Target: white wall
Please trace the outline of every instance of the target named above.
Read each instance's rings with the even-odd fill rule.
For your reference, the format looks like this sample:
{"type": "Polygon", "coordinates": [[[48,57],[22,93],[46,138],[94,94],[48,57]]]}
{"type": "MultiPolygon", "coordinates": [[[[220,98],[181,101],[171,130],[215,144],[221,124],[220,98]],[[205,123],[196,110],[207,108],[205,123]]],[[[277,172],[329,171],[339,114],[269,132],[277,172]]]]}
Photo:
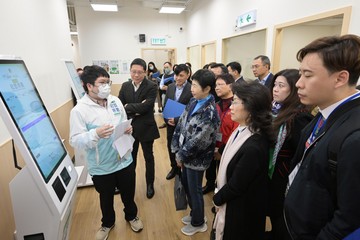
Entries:
{"type": "MultiPolygon", "coordinates": [[[[186,41],[187,31],[185,27],[185,14],[176,15],[172,14],[159,14],[157,10],[146,8],[120,8],[118,12],[113,13],[99,12],[94,12],[90,6],[86,7],[77,6],[75,7],[78,30],[79,45],[82,65],[92,65],[92,60],[128,60],[132,61],[134,58],[141,57],[141,48],[155,47],[150,44],[150,37],[156,37],[163,36],[167,38],[167,46],[157,46],[160,48],[177,48],[177,57],[176,62],[181,63],[186,62],[186,41]],[[146,43],[140,43],[138,37],[139,34],[146,34],[146,43]],[[179,30],[182,26],[182,31],[179,30]]],[[[124,82],[129,78],[129,74],[112,74],[111,78],[113,82],[118,83],[124,82]]],[[[156,67],[161,69],[161,65],[156,67]]]]}
{"type": "MultiPolygon", "coordinates": [[[[0,27],[1,31],[0,40],[0,54],[13,55],[21,57],[25,62],[41,96],[49,112],[60,106],[70,99],[71,95],[69,83],[69,75],[60,59],[71,59],[72,55],[67,15],[66,0],[0,0],[0,27]]],[[[10,135],[0,118],[0,144],[9,139],[10,135]]]]}
{"type": "Polygon", "coordinates": [[[277,0],[275,1],[261,0],[253,1],[249,0],[245,1],[233,0],[200,0],[193,1],[194,9],[187,14],[188,46],[192,46],[198,44],[211,41],[217,41],[217,61],[221,63],[221,57],[222,39],[228,37],[239,34],[267,28],[266,54],[270,57],[272,53],[274,26],[279,24],[314,15],[336,9],[348,6],[352,6],[351,22],[349,32],[355,34],[360,35],[360,28],[357,24],[360,20],[360,1],[356,0],[344,0],[340,1],[336,0],[320,1],[307,0],[299,1],[277,0]],[[235,32],[235,21],[238,16],[254,9],[257,9],[257,21],[256,25],[247,27],[235,32]]]}

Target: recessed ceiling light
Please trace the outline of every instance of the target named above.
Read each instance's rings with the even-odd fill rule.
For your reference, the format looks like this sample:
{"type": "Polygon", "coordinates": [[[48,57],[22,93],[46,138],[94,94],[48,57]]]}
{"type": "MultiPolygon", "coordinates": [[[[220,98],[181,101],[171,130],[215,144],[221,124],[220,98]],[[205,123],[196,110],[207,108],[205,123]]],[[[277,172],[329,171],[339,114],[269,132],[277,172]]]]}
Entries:
{"type": "Polygon", "coordinates": [[[186,7],[176,6],[162,6],[159,12],[160,13],[178,14],[180,14],[185,8],[186,7]]]}
{"type": "Polygon", "coordinates": [[[117,12],[118,10],[118,6],[115,4],[94,4],[92,3],[91,5],[94,11],[102,11],[117,12]]]}

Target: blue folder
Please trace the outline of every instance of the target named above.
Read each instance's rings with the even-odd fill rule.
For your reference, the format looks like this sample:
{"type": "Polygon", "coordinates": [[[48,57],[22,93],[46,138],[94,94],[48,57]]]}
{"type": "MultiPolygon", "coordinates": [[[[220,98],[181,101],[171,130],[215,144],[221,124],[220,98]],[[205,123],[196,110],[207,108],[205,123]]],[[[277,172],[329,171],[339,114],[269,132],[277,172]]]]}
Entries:
{"type": "Polygon", "coordinates": [[[345,238],[343,239],[346,240],[359,240],[360,238],[360,228],[358,229],[349,235],[345,238]]]}
{"type": "Polygon", "coordinates": [[[163,117],[167,119],[171,118],[175,118],[180,116],[183,112],[186,106],[186,105],[180,103],[171,99],[167,99],[165,107],[163,111],[163,117]]]}

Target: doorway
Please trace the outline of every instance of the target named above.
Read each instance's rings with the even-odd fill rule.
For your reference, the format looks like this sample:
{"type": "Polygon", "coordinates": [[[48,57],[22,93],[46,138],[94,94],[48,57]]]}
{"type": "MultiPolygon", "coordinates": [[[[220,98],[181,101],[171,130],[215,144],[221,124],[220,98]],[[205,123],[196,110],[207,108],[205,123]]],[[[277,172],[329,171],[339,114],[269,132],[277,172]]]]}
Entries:
{"type": "Polygon", "coordinates": [[[275,73],[284,68],[298,68],[299,64],[296,59],[296,52],[314,40],[321,37],[333,35],[343,35],[348,33],[349,23],[350,23],[351,7],[342,8],[308,17],[287,23],[282,24],[275,26],[273,57],[273,72],[275,73]]]}
{"type": "Polygon", "coordinates": [[[141,53],[142,59],[144,59],[148,65],[149,62],[154,62],[157,68],[161,73],[163,69],[163,66],[164,62],[171,62],[173,66],[176,62],[176,49],[174,48],[143,48],[141,49],[141,53]]]}

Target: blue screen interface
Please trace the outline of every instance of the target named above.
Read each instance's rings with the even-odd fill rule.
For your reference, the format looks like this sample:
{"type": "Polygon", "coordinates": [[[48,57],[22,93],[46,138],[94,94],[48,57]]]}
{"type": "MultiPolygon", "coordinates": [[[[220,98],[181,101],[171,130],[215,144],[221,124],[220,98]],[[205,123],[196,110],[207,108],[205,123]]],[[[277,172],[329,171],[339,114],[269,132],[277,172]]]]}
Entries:
{"type": "Polygon", "coordinates": [[[0,89],[1,97],[22,137],[45,181],[48,182],[58,166],[67,154],[54,126],[33,82],[29,73],[23,61],[19,60],[13,62],[0,62],[0,89]]]}

